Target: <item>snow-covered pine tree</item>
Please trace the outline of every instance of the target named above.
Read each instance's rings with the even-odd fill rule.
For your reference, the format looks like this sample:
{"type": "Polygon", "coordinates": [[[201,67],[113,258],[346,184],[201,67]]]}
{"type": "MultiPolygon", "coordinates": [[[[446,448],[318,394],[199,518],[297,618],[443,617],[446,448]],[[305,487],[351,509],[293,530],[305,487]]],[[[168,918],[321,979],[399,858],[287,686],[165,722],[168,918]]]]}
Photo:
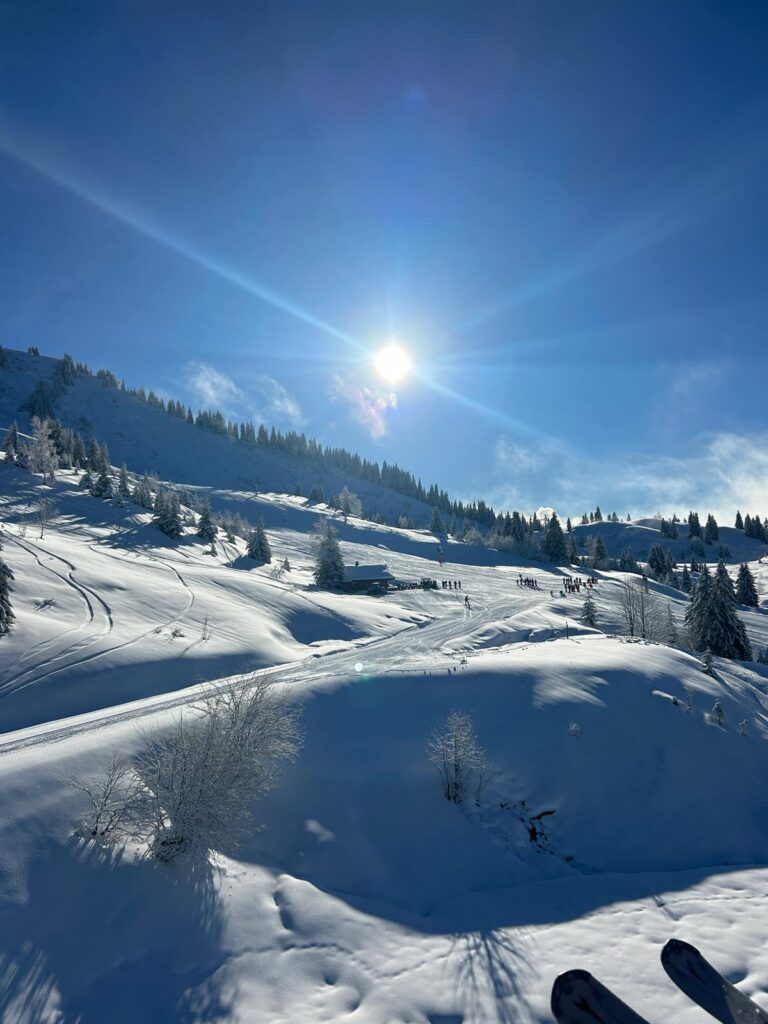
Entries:
{"type": "MultiPolygon", "coordinates": [[[[0,557],[0,636],[4,634],[8,633],[15,618],[10,600],[10,593],[12,589],[9,582],[14,579],[13,573],[4,560],[0,557]]],[[[0,551],[3,547],[0,543],[0,551]]]]}
{"type": "Polygon", "coordinates": [[[439,508],[435,506],[433,506],[429,527],[429,532],[438,535],[445,535],[445,527],[439,508]]]}
{"type": "Polygon", "coordinates": [[[74,433],[72,448],[72,463],[75,468],[80,469],[85,467],[87,459],[84,443],[82,437],[79,433],[74,433]]]}
{"type": "Polygon", "coordinates": [[[145,472],[142,478],[137,481],[132,494],[133,501],[142,508],[150,510],[153,508],[153,495],[148,476],[145,472]]]}
{"type": "Polygon", "coordinates": [[[731,659],[751,660],[751,647],[743,624],[736,611],[736,602],[733,586],[724,563],[720,562],[714,578],[710,576],[706,565],[702,565],[699,579],[691,594],[691,602],[686,612],[686,625],[694,649],[709,652],[713,655],[731,659]]]}
{"type": "Polygon", "coordinates": [[[247,542],[247,553],[249,557],[261,563],[270,563],[272,559],[271,550],[265,531],[263,517],[260,517],[255,528],[249,535],[247,542]]]}
{"type": "Polygon", "coordinates": [[[118,493],[122,499],[130,496],[130,488],[128,474],[126,466],[124,462],[119,471],[118,482],[118,493]]]}
{"type": "Polygon", "coordinates": [[[206,502],[201,511],[197,531],[197,535],[207,542],[212,543],[215,539],[218,533],[218,528],[213,521],[210,506],[206,502]]]}
{"type": "Polygon", "coordinates": [[[568,550],[563,531],[556,513],[553,513],[547,523],[541,545],[542,551],[549,560],[558,565],[568,564],[568,550]]]}
{"type": "Polygon", "coordinates": [[[154,513],[152,519],[154,525],[169,537],[176,538],[183,534],[178,496],[173,491],[161,489],[156,496],[154,513]]]}
{"type": "Polygon", "coordinates": [[[55,479],[55,470],[58,466],[58,456],[51,435],[51,424],[48,419],[42,420],[36,416],[32,416],[33,438],[28,454],[29,467],[32,472],[42,474],[44,483],[55,479]]]}
{"type": "Polygon", "coordinates": [[[743,562],[740,566],[737,577],[736,590],[736,599],[739,604],[755,607],[759,605],[759,600],[754,578],[747,564],[743,562]]]}
{"type": "Polygon", "coordinates": [[[11,463],[15,462],[18,451],[19,443],[17,425],[14,420],[7,432],[1,450],[6,454],[6,462],[11,463]]]}
{"type": "Polygon", "coordinates": [[[87,468],[92,474],[99,473],[103,467],[101,449],[95,438],[91,437],[88,444],[87,451],[87,468]]]}
{"type": "Polygon", "coordinates": [[[585,625],[593,628],[597,628],[597,609],[592,594],[588,592],[582,607],[580,615],[580,622],[585,625]]]}
{"type": "Polygon", "coordinates": [[[92,496],[104,499],[108,499],[113,497],[113,491],[112,482],[106,466],[99,472],[98,476],[91,486],[90,491],[92,496]]]}
{"type": "Polygon", "coordinates": [[[89,470],[86,469],[83,475],[79,480],[78,487],[82,490],[86,490],[90,492],[93,485],[93,479],[91,475],[89,470]]]}
{"type": "Polygon", "coordinates": [[[335,587],[340,585],[344,577],[344,564],[334,528],[328,520],[321,520],[317,526],[317,533],[315,553],[315,566],[313,573],[316,583],[321,586],[330,587],[335,587]]]}
{"type": "Polygon", "coordinates": [[[712,581],[706,563],[701,568],[697,583],[691,590],[690,601],[685,614],[685,622],[692,646],[695,650],[704,651],[709,648],[709,638],[713,616],[712,605],[713,598],[712,591],[712,581]]]}
{"type": "Polygon", "coordinates": [[[309,501],[315,503],[320,503],[324,502],[324,494],[322,486],[318,483],[313,486],[309,495],[309,501]]]}
{"type": "Polygon", "coordinates": [[[711,713],[713,719],[717,725],[722,726],[726,719],[726,714],[722,704],[720,698],[716,698],[711,713]]]}
{"type": "Polygon", "coordinates": [[[719,631],[719,637],[711,648],[714,654],[731,659],[752,660],[751,645],[743,623],[736,610],[737,601],[734,586],[723,560],[718,563],[713,586],[719,631]]]}

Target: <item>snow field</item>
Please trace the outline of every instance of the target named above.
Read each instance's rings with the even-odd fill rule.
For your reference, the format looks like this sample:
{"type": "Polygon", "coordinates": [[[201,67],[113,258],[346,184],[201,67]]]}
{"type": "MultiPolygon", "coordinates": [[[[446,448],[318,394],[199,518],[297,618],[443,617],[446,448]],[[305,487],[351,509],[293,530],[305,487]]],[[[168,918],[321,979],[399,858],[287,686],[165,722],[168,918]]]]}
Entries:
{"type": "MultiPolygon", "coordinates": [[[[43,538],[20,527],[41,489],[27,474],[1,469],[4,556],[15,571],[16,629],[0,644],[0,974],[0,1019],[14,1022],[189,1021],[384,1024],[476,1024],[548,1021],[549,989],[556,974],[574,965],[587,968],[650,1019],[695,1024],[703,1018],[665,978],[657,956],[669,936],[689,940],[765,1006],[768,966],[761,923],[766,909],[766,771],[768,716],[765,667],[716,661],[716,679],[704,674],[698,660],[668,647],[620,638],[619,574],[597,573],[598,632],[577,625],[584,594],[560,597],[561,572],[545,566],[489,565],[486,550],[450,544],[441,570],[424,535],[353,520],[339,531],[346,560],[386,561],[396,576],[462,579],[462,591],[403,591],[380,599],[325,593],[312,588],[309,525],[317,514],[300,499],[260,494],[275,559],[273,566],[244,569],[242,544],[209,546],[191,536],[170,543],[131,505],[121,509],[78,492],[66,473],[54,489],[62,513],[43,538]],[[136,750],[141,730],[162,727],[201,690],[196,683],[268,665],[304,706],[305,751],[256,811],[258,825],[240,850],[219,850],[210,867],[166,867],[69,840],[84,798],[62,779],[92,777],[114,752],[136,750]],[[480,803],[460,809],[442,800],[439,780],[424,751],[430,732],[454,707],[469,711],[496,772],[480,803]],[[539,591],[516,586],[517,572],[539,579],[539,591]],[[728,716],[721,727],[709,715],[716,697],[728,716]],[[292,569],[278,578],[270,573],[287,556],[292,569]]],[[[765,608],[768,566],[754,563],[764,607],[744,615],[754,645],[768,643],[765,608]]],[[[655,586],[682,619],[684,595],[655,586]]]]}

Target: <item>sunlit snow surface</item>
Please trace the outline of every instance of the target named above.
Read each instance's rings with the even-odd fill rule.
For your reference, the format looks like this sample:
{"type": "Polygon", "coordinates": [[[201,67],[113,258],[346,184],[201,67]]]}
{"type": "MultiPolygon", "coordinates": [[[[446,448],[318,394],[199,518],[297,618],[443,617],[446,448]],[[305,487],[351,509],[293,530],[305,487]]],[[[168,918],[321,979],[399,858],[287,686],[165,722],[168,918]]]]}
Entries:
{"type": "MultiPolygon", "coordinates": [[[[492,552],[448,543],[446,567],[436,564],[434,537],[353,520],[339,527],[347,560],[386,562],[397,577],[462,579],[462,590],[408,591],[379,598],[324,593],[311,586],[311,524],[328,510],[308,508],[304,499],[241,492],[217,495],[265,516],[275,563],[259,568],[244,560],[243,544],[218,544],[214,555],[193,535],[169,543],[133,505],[121,509],[84,495],[64,473],[54,488],[62,515],[43,537],[23,520],[42,489],[29,475],[0,466],[4,556],[16,574],[13,597],[19,623],[0,645],[0,1015],[7,1022],[193,1021],[466,1024],[549,1021],[548,995],[554,975],[574,965],[588,968],[651,1021],[695,1022],[704,1019],[666,979],[657,957],[672,935],[694,943],[739,986],[767,1006],[768,962],[763,927],[768,907],[767,668],[718,662],[715,680],[688,654],[618,637],[620,574],[601,574],[595,598],[602,634],[577,626],[583,595],[560,597],[560,575],[542,566],[492,565],[492,552]],[[77,845],[67,838],[83,800],[62,778],[93,774],[118,748],[130,754],[141,730],[163,724],[210,679],[271,666],[304,705],[305,751],[256,814],[261,824],[239,851],[221,851],[208,871],[161,867],[77,845]],[[497,771],[478,807],[448,806],[423,751],[431,730],[453,707],[469,710],[497,771]],[[728,717],[721,729],[707,715],[718,696],[728,717]],[[516,586],[518,572],[539,578],[538,591],[516,586]],[[291,571],[270,575],[287,556],[291,571]],[[685,687],[693,693],[693,709],[685,712],[685,687]],[[529,842],[532,821],[545,832],[529,842]]],[[[768,617],[763,609],[744,615],[755,647],[768,643],[768,617]]],[[[659,587],[681,620],[684,595],[659,587]]],[[[765,595],[768,566],[752,563],[765,595]]]]}

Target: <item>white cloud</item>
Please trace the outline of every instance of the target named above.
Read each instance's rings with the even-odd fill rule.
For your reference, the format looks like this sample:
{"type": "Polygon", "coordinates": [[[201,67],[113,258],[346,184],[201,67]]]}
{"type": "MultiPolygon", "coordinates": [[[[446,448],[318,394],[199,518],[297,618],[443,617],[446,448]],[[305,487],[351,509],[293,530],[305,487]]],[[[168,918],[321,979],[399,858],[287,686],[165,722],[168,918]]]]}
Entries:
{"type": "Polygon", "coordinates": [[[218,409],[229,418],[279,424],[288,423],[295,428],[306,422],[298,402],[279,381],[269,375],[258,375],[237,383],[228,375],[208,364],[195,361],[186,366],[186,384],[200,408],[218,409]]]}
{"type": "Polygon", "coordinates": [[[684,514],[691,508],[715,514],[723,523],[730,524],[736,508],[765,515],[768,508],[768,434],[748,435],[718,432],[689,443],[691,454],[659,456],[626,452],[599,458],[579,452],[557,441],[527,442],[525,448],[509,438],[499,438],[495,447],[496,462],[494,485],[489,489],[488,500],[497,508],[533,509],[542,504],[553,505],[561,515],[576,515],[600,505],[604,512],[616,511],[623,516],[629,511],[635,516],[659,512],[684,514]]]}
{"type": "Polygon", "coordinates": [[[254,380],[254,389],[262,398],[260,405],[263,411],[257,418],[264,422],[273,419],[289,422],[294,428],[302,425],[305,421],[301,408],[298,402],[279,381],[267,375],[261,375],[254,380]]]}
{"type": "Polygon", "coordinates": [[[186,382],[201,407],[208,409],[217,408],[230,415],[234,414],[244,397],[242,392],[232,379],[222,372],[207,364],[200,362],[190,362],[187,367],[186,382]]]}
{"type": "Polygon", "coordinates": [[[386,411],[397,407],[397,398],[395,394],[373,390],[364,385],[356,384],[335,374],[331,396],[332,400],[342,400],[348,404],[352,418],[367,430],[375,440],[387,434],[386,411]]]}

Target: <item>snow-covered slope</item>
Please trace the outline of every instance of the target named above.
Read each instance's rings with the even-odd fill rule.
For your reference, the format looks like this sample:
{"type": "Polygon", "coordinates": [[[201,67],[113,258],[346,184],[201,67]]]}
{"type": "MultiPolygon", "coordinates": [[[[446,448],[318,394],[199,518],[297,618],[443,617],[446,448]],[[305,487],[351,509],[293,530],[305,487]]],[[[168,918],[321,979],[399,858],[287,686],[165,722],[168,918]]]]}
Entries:
{"type": "MultiPolygon", "coordinates": [[[[685,561],[690,562],[692,552],[689,541],[687,524],[682,523],[678,525],[679,535],[675,540],[660,535],[659,520],[645,519],[637,522],[613,522],[603,521],[598,523],[573,526],[573,532],[579,553],[585,553],[588,537],[601,536],[611,557],[619,557],[626,548],[631,547],[635,558],[641,562],[646,561],[651,546],[656,544],[669,551],[674,559],[681,564],[685,561]]],[[[733,527],[719,525],[719,541],[705,547],[706,561],[718,561],[720,545],[728,549],[730,554],[725,557],[726,562],[735,563],[759,559],[768,553],[768,545],[758,540],[745,536],[744,532],[733,527]]],[[[699,554],[693,554],[698,561],[703,560],[699,554]]]]}
{"type": "MultiPolygon", "coordinates": [[[[768,666],[717,661],[715,679],[688,653],[619,636],[621,573],[595,573],[598,631],[576,626],[584,594],[563,594],[561,569],[521,565],[481,548],[450,543],[445,568],[437,566],[432,537],[351,519],[341,535],[347,561],[386,562],[398,578],[433,576],[462,582],[462,590],[407,590],[378,598],[327,593],[312,586],[310,525],[327,511],[279,494],[260,494],[275,566],[257,567],[243,558],[242,544],[217,543],[216,554],[190,533],[171,542],[148,523],[147,513],[84,495],[66,472],[48,489],[23,471],[0,465],[3,556],[14,570],[15,630],[0,640],[0,1017],[10,1022],[345,1022],[352,1024],[527,1024],[549,1020],[548,993],[556,973],[576,965],[590,969],[650,1019],[691,1023],[699,1019],[664,977],[657,954],[670,935],[692,941],[764,1004],[768,964],[762,929],[768,890],[768,666]],[[239,850],[219,850],[210,866],[164,866],[69,839],[85,796],[62,780],[92,778],[115,751],[135,751],[143,730],[162,727],[211,680],[267,665],[304,707],[305,750],[256,813],[260,824],[239,850]],[[460,809],[446,802],[424,749],[431,732],[453,708],[469,711],[495,771],[480,799],[460,809]],[[61,512],[41,540],[28,515],[42,494],[55,495],[61,512]],[[710,713],[718,698],[727,718],[718,726],[710,713]],[[518,574],[538,580],[537,589],[518,585],[518,574]],[[285,557],[292,568],[272,573],[285,557]]],[[[754,562],[762,607],[743,615],[756,649],[768,643],[768,563],[754,562]]],[[[652,584],[679,622],[685,612],[684,594],[652,584]]],[[[234,504],[255,500],[240,492],[226,492],[234,504]]]]}
{"type": "MultiPolygon", "coordinates": [[[[56,417],[65,425],[78,430],[87,438],[92,435],[107,443],[115,465],[125,464],[136,473],[153,472],[180,485],[199,485],[238,492],[271,491],[293,494],[298,484],[305,495],[319,482],[327,496],[338,492],[346,485],[361,497],[367,515],[377,514],[392,522],[401,514],[410,516],[414,522],[427,524],[431,510],[425,504],[383,487],[330,468],[319,467],[307,460],[280,455],[195,427],[116,389],[106,386],[94,376],[78,376],[56,401],[56,417]]],[[[5,363],[0,369],[0,428],[4,429],[15,419],[21,428],[28,429],[29,415],[20,411],[39,380],[53,381],[58,359],[5,349],[5,363]]]]}

